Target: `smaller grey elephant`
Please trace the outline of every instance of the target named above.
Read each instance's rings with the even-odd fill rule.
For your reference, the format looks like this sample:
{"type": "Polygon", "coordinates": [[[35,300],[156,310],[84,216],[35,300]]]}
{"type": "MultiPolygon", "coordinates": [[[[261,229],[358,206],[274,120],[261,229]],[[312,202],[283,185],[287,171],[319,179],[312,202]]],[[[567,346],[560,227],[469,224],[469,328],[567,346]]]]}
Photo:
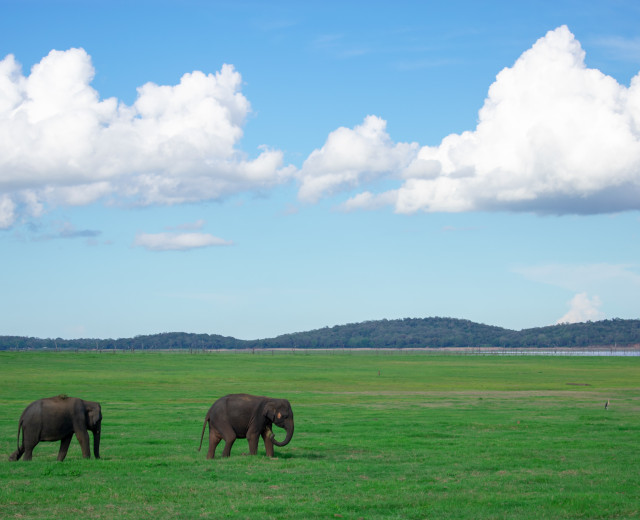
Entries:
{"type": "Polygon", "coordinates": [[[232,446],[237,438],[246,438],[249,444],[250,455],[256,455],[260,436],[263,439],[267,456],[274,457],[274,445],[280,447],[286,446],[291,440],[294,432],[294,422],[293,413],[289,400],[242,394],[231,394],[220,398],[212,405],[207,414],[203,426],[199,450],[201,449],[206,426],[209,425],[209,447],[206,459],[214,458],[216,448],[221,440],[226,441],[222,456],[229,457],[232,446]],[[277,441],[272,430],[273,423],[287,431],[283,442],[277,441]]]}
{"type": "Polygon", "coordinates": [[[31,460],[34,447],[41,441],[61,441],[57,461],[64,461],[73,436],[75,434],[81,446],[83,458],[90,458],[90,451],[88,430],[93,431],[94,453],[96,459],[100,458],[99,451],[102,418],[101,407],[99,403],[63,395],[59,396],[37,400],[28,405],[20,417],[18,431],[17,450],[10,455],[9,460],[17,461],[24,455],[24,460],[31,460]],[[22,443],[20,443],[20,435],[22,431],[22,443]]]}

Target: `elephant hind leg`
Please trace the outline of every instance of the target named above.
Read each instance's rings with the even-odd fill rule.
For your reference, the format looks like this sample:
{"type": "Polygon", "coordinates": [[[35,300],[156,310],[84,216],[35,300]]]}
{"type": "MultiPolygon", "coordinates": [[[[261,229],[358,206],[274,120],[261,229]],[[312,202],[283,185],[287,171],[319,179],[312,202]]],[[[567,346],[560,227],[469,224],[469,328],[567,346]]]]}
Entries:
{"type": "Polygon", "coordinates": [[[229,457],[231,449],[236,439],[235,433],[232,437],[225,438],[225,447],[224,447],[222,456],[225,457],[229,457]]]}
{"type": "Polygon", "coordinates": [[[25,448],[24,453],[23,460],[26,461],[31,461],[32,459],[32,454],[34,446],[29,446],[25,448]]]}
{"type": "Polygon", "coordinates": [[[231,449],[237,437],[236,433],[229,424],[217,424],[213,429],[210,422],[210,448],[211,458],[213,458],[213,453],[215,451],[215,447],[221,440],[225,440],[225,446],[222,455],[224,457],[229,457],[231,449]],[[213,447],[213,452],[211,450],[212,441],[211,443],[212,436],[214,439],[213,447]]]}
{"type": "Polygon", "coordinates": [[[62,462],[65,458],[67,454],[73,435],[73,433],[72,433],[62,439],[61,442],[59,452],[57,459],[58,461],[62,462]]]}
{"type": "Polygon", "coordinates": [[[219,443],[222,439],[221,434],[214,428],[210,426],[209,437],[209,448],[207,454],[207,459],[213,459],[215,455],[215,451],[219,443]]]}
{"type": "Polygon", "coordinates": [[[26,431],[23,430],[23,440],[22,444],[19,449],[23,454],[23,460],[28,461],[32,460],[32,454],[35,447],[40,441],[40,432],[26,431]]]}

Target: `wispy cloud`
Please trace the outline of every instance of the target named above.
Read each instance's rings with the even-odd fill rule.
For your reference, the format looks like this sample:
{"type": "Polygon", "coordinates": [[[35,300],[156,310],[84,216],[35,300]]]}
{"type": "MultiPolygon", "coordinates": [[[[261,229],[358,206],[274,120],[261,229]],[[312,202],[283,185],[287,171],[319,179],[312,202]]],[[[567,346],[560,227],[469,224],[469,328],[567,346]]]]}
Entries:
{"type": "Polygon", "coordinates": [[[401,60],[397,62],[395,66],[398,71],[409,71],[429,69],[444,67],[456,63],[457,60],[439,58],[427,59],[423,58],[408,60],[401,60]]]}
{"type": "Polygon", "coordinates": [[[189,233],[166,232],[164,233],[141,233],[137,234],[134,242],[134,246],[143,248],[149,251],[186,251],[194,249],[209,247],[228,246],[234,244],[231,242],[206,233],[197,233],[193,232],[189,233]]]}
{"type": "MultiPolygon", "coordinates": [[[[86,239],[90,241],[93,241],[102,235],[102,231],[98,230],[84,229],[76,229],[72,223],[64,221],[66,222],[58,222],[54,224],[55,231],[45,232],[36,235],[35,240],[41,241],[46,240],[69,239],[86,239]]],[[[38,230],[38,227],[34,227],[34,230],[38,230]]]]}
{"type": "Polygon", "coordinates": [[[640,290],[640,275],[637,265],[627,264],[615,264],[600,263],[596,264],[547,264],[514,268],[513,271],[532,281],[548,284],[575,292],[593,291],[607,285],[618,284],[633,290],[640,290]]]}
{"type": "Polygon", "coordinates": [[[356,58],[370,53],[372,51],[369,48],[360,44],[354,44],[349,42],[343,34],[325,34],[317,37],[312,43],[313,48],[317,50],[327,52],[338,58],[343,59],[356,58]]]}
{"type": "Polygon", "coordinates": [[[58,234],[59,238],[71,239],[78,238],[96,238],[102,234],[102,232],[97,230],[88,230],[90,229],[82,230],[77,230],[65,230],[58,234]]]}
{"type": "Polygon", "coordinates": [[[315,38],[312,43],[314,48],[323,50],[328,49],[334,49],[338,47],[344,40],[344,35],[340,34],[324,34],[315,38]]]}
{"type": "Polygon", "coordinates": [[[594,43],[603,48],[609,53],[610,57],[622,61],[629,61],[637,64],[640,60],[640,37],[629,38],[625,38],[618,36],[612,36],[596,39],[594,43]]]}
{"type": "Polygon", "coordinates": [[[172,226],[165,226],[166,231],[158,233],[138,233],[134,241],[134,246],[143,248],[149,251],[185,251],[209,247],[216,247],[233,245],[232,241],[225,240],[208,233],[198,232],[205,226],[206,222],[203,218],[192,222],[188,222],[172,226]]]}
{"type": "Polygon", "coordinates": [[[259,19],[254,19],[254,26],[260,30],[269,33],[280,33],[285,30],[292,28],[298,25],[300,23],[298,21],[293,19],[277,18],[263,18],[259,19]]]}

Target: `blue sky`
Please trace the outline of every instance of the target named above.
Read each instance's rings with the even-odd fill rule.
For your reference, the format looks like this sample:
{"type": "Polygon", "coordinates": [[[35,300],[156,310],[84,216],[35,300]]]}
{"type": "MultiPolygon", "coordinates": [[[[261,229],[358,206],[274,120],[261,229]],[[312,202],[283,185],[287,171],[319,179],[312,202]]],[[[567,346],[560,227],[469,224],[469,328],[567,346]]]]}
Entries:
{"type": "Polygon", "coordinates": [[[412,317],[448,316],[516,329],[587,320],[640,317],[640,5],[636,1],[439,2],[297,2],[112,1],[108,2],[0,0],[0,333],[44,337],[122,337],[172,331],[221,334],[250,339],[367,320],[412,317]]]}

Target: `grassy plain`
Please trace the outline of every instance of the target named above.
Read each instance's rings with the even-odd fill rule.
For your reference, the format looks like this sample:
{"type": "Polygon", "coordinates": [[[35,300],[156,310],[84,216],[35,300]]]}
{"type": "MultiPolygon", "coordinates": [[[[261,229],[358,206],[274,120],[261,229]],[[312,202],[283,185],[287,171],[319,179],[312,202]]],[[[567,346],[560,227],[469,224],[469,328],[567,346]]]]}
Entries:
{"type": "Polygon", "coordinates": [[[54,519],[80,517],[92,519],[301,518],[394,519],[569,518],[640,518],[640,358],[588,357],[498,357],[409,354],[225,354],[1,352],[0,365],[0,518],[54,519]],[[197,451],[204,416],[215,398],[235,391],[289,398],[294,409],[296,429],[291,445],[276,449],[276,458],[266,459],[262,444],[257,457],[249,457],[247,443],[238,439],[229,459],[205,460],[207,437],[201,452],[197,451]],[[18,417],[29,401],[62,393],[103,403],[102,460],[83,460],[75,438],[64,463],[55,462],[59,443],[41,443],[35,448],[33,462],[7,462],[8,455],[15,449],[18,417]]]}

